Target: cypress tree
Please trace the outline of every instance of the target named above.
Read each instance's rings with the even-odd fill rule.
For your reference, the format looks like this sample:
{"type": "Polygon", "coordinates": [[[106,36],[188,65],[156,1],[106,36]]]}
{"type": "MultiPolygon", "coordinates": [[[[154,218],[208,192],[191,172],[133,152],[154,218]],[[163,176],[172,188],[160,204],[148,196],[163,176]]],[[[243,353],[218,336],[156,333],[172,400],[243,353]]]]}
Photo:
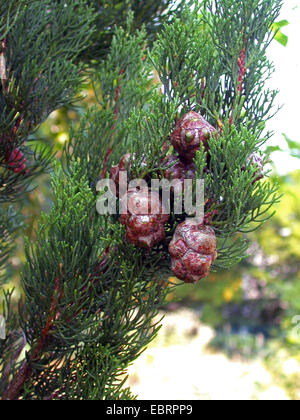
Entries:
{"type": "MultiPolygon", "coordinates": [[[[0,341],[0,398],[12,400],[23,399],[134,399],[126,384],[126,370],[156,335],[160,326],[159,311],[174,286],[168,279],[172,273],[175,242],[181,238],[185,251],[177,256],[185,271],[180,278],[185,281],[200,279],[199,264],[205,264],[205,272],[231,267],[244,258],[248,247],[246,233],[259,227],[269,218],[269,210],[279,199],[276,188],[261,171],[268,158],[261,150],[271,134],[265,130],[265,122],[275,114],[274,103],[277,92],[265,89],[265,84],[274,70],[266,55],[267,48],[274,37],[272,26],[279,14],[282,2],[278,0],[249,0],[193,1],[185,7],[172,5],[170,1],[48,1],[9,1],[0,6],[0,28],[1,56],[6,68],[0,87],[0,188],[1,221],[0,263],[3,271],[22,221],[14,211],[13,202],[26,193],[32,179],[48,168],[54,168],[51,184],[53,199],[51,210],[42,215],[36,231],[36,242],[26,241],[26,263],[20,278],[24,295],[16,313],[12,306],[12,291],[3,290],[3,315],[6,321],[6,338],[0,341]],[[98,214],[97,207],[105,191],[99,193],[98,182],[109,178],[118,168],[127,173],[129,181],[140,178],[150,186],[150,180],[161,180],[164,174],[177,171],[193,180],[204,179],[204,221],[209,248],[197,237],[200,228],[193,230],[196,240],[179,233],[190,214],[176,214],[174,195],[170,199],[170,214],[161,222],[164,236],[143,248],[138,217],[130,228],[139,240],[132,241],[126,220],[122,225],[118,214],[98,214]],[[83,83],[88,79],[92,83],[97,104],[86,111],[78,124],[70,128],[70,140],[66,145],[60,162],[48,148],[35,147],[30,136],[52,111],[77,100],[83,83]],[[176,146],[176,129],[185,130],[179,137],[183,149],[176,146]],[[183,261],[193,252],[194,260],[183,261]]],[[[158,226],[151,218],[152,228],[150,237],[158,226]]],[[[122,204],[119,197],[115,200],[117,210],[122,204]]]]}

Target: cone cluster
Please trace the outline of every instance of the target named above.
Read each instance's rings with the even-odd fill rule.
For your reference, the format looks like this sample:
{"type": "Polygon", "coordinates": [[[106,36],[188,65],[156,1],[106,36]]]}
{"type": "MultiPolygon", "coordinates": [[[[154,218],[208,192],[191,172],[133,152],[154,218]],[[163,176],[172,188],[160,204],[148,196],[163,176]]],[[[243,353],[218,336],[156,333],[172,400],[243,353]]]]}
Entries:
{"type": "MultiPolygon", "coordinates": [[[[130,171],[133,156],[125,154],[118,165],[112,167],[110,177],[116,184],[116,194],[121,200],[121,213],[120,221],[126,228],[126,236],[128,241],[138,247],[150,249],[162,242],[166,242],[165,227],[169,220],[169,216],[166,212],[159,195],[147,188],[143,189],[129,189],[124,196],[120,198],[120,189],[119,176],[121,171],[130,171]]],[[[217,247],[216,236],[213,228],[205,223],[200,223],[194,219],[188,219],[177,226],[168,248],[171,260],[171,268],[175,276],[187,283],[194,283],[208,276],[212,264],[217,257],[217,247]]],[[[198,113],[191,111],[184,115],[182,119],[178,121],[170,137],[172,145],[177,154],[167,155],[163,160],[161,165],[164,169],[160,176],[173,182],[173,189],[180,188],[183,192],[183,184],[185,179],[194,179],[196,170],[194,160],[201,144],[209,156],[209,140],[212,136],[217,135],[217,130],[212,126],[198,113]]],[[[262,177],[262,161],[251,155],[249,162],[253,163],[257,169],[257,176],[254,182],[262,177]]],[[[123,189],[127,186],[122,185],[123,189]]]]}

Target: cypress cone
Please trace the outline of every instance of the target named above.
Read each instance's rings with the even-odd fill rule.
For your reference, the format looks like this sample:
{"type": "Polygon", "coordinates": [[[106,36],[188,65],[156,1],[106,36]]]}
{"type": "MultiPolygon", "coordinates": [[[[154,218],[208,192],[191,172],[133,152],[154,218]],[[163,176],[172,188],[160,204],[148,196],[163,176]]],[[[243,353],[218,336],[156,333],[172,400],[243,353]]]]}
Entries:
{"type": "Polygon", "coordinates": [[[165,214],[165,210],[158,194],[150,191],[146,188],[140,190],[134,189],[130,189],[121,200],[122,213],[120,219],[121,223],[126,226],[126,232],[127,238],[130,242],[139,247],[151,249],[152,247],[165,239],[164,224],[169,220],[169,215],[165,214]]]}
{"type": "Polygon", "coordinates": [[[208,276],[212,262],[217,258],[216,241],[216,237],[214,231],[210,226],[199,224],[199,222],[191,219],[189,219],[177,226],[175,233],[169,246],[169,250],[172,260],[172,270],[175,276],[187,283],[196,283],[201,279],[208,276]]]}
{"type": "Polygon", "coordinates": [[[192,162],[196,155],[196,151],[200,149],[200,144],[202,143],[206,151],[208,151],[208,140],[213,134],[217,133],[216,129],[212,126],[199,114],[193,111],[191,111],[186,114],[183,117],[177,124],[174,131],[171,136],[171,141],[174,148],[180,156],[182,161],[188,163],[192,162]]]}

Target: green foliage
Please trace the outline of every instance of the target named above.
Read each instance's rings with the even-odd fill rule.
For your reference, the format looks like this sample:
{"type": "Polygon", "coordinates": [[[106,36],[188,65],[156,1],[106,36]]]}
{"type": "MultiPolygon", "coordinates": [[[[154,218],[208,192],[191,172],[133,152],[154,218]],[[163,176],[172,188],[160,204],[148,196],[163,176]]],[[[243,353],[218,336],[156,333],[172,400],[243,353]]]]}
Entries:
{"type": "Polygon", "coordinates": [[[160,171],[160,163],[157,158],[159,154],[163,155],[163,145],[169,142],[169,137],[175,124],[175,115],[178,118],[190,109],[201,109],[212,124],[220,129],[220,133],[209,140],[210,158],[207,175],[199,160],[197,177],[205,179],[206,214],[213,214],[209,223],[214,227],[219,240],[219,257],[215,264],[215,268],[227,268],[241,260],[245,255],[247,244],[244,238],[238,234],[256,229],[271,216],[267,212],[279,199],[276,193],[277,187],[267,182],[254,182],[256,169],[249,158],[254,153],[258,152],[269,136],[263,139],[264,119],[269,113],[273,103],[268,101],[268,95],[263,94],[266,73],[261,66],[266,66],[271,71],[271,64],[266,61],[265,52],[272,37],[270,27],[271,22],[278,16],[281,2],[240,2],[230,1],[221,5],[216,1],[215,9],[210,3],[207,10],[199,5],[193,11],[185,10],[182,19],[175,19],[173,23],[165,26],[154,45],[150,57],[163,86],[161,98],[155,99],[157,105],[150,104],[148,112],[143,109],[130,116],[128,125],[133,141],[128,150],[138,155],[137,161],[141,171],[135,168],[134,174],[139,176],[154,175],[152,155],[156,164],[156,172],[160,171]],[[241,53],[245,47],[245,74],[240,74],[241,53]],[[254,18],[254,9],[261,6],[261,13],[254,18]],[[248,115],[246,107],[255,107],[255,111],[248,115]],[[147,156],[147,166],[143,165],[143,156],[147,156]],[[237,16],[236,20],[229,19],[231,14],[237,16]],[[261,99],[263,103],[263,109],[258,105],[261,99]],[[239,38],[242,32],[245,38],[239,38]],[[219,97],[213,95],[219,91],[219,97]]]}
{"type": "Polygon", "coordinates": [[[135,35],[130,35],[132,24],[132,14],[128,15],[126,28],[117,28],[111,44],[111,48],[105,60],[97,65],[92,76],[93,85],[98,107],[92,107],[81,119],[79,127],[73,127],[70,136],[70,141],[65,148],[65,155],[67,166],[74,160],[80,161],[83,173],[88,177],[94,190],[97,182],[101,176],[101,172],[104,168],[103,161],[108,151],[112,152],[108,156],[107,166],[113,162],[118,162],[121,156],[128,151],[128,133],[126,129],[126,124],[129,116],[135,108],[139,108],[150,99],[153,89],[151,85],[151,66],[143,60],[147,39],[145,30],[138,31],[135,35]]]}
{"type": "Polygon", "coordinates": [[[291,156],[293,157],[300,158],[300,146],[299,142],[292,140],[285,134],[283,134],[284,137],[288,146],[290,153],[291,156]]]}
{"type": "MultiPolygon", "coordinates": [[[[76,349],[70,358],[64,360],[63,366],[59,372],[55,374],[52,367],[43,370],[43,376],[46,374],[49,382],[46,385],[42,377],[37,374],[37,385],[31,390],[31,395],[38,396],[44,395],[44,399],[71,400],[131,400],[135,397],[130,393],[129,389],[124,389],[124,384],[126,380],[125,366],[123,370],[119,360],[114,356],[114,352],[110,348],[110,346],[102,346],[98,344],[87,344],[86,346],[76,349]],[[122,377],[123,375],[125,379],[117,379],[122,377]],[[76,359],[76,365],[73,363],[76,359]],[[97,374],[101,371],[101,375],[97,374]],[[52,394],[48,393],[52,390],[52,394]]],[[[30,393],[28,388],[28,394],[27,399],[30,393]]]]}
{"type": "Polygon", "coordinates": [[[253,0],[245,2],[228,0],[224,2],[204,2],[208,8],[203,7],[200,1],[192,14],[186,10],[182,19],[175,19],[173,26],[165,25],[163,32],[159,35],[154,52],[153,60],[164,86],[165,92],[170,98],[178,94],[181,100],[181,105],[185,104],[187,108],[196,107],[212,124],[221,123],[225,119],[231,117],[236,124],[247,121],[248,126],[255,128],[258,121],[262,122],[272,117],[271,112],[277,92],[264,89],[265,82],[270,78],[274,70],[272,64],[267,60],[266,49],[274,36],[270,26],[278,16],[282,1],[269,1],[253,0]],[[245,69],[242,86],[240,76],[240,67],[243,49],[245,50],[244,63],[245,69]]]}
{"type": "Polygon", "coordinates": [[[75,65],[76,60],[82,50],[90,45],[90,39],[95,29],[93,11],[84,1],[76,1],[54,4],[48,0],[27,2],[29,1],[1,1],[0,11],[1,45],[0,50],[4,74],[0,84],[0,188],[1,222],[1,226],[6,225],[7,229],[3,235],[1,241],[8,241],[4,246],[2,262],[9,249],[9,225],[20,220],[10,211],[11,221],[5,215],[6,203],[14,201],[32,188],[32,180],[44,170],[48,168],[53,156],[51,149],[36,142],[32,134],[53,110],[74,100],[84,79],[81,73],[82,65],[75,65]]]}
{"type": "Polygon", "coordinates": [[[155,92],[149,103],[144,105],[144,109],[140,110],[134,110],[131,115],[126,126],[128,130],[128,150],[136,156],[132,163],[131,178],[144,178],[149,177],[156,178],[158,173],[162,170],[162,165],[163,149],[165,142],[169,140],[169,136],[174,124],[176,114],[179,104],[178,97],[171,102],[166,101],[165,97],[159,95],[155,92]]]}
{"type": "MultiPolygon", "coordinates": [[[[166,99],[170,101],[178,96],[183,111],[197,106],[200,99],[204,93],[204,81],[209,80],[209,75],[213,74],[218,77],[218,67],[214,58],[215,52],[209,32],[201,14],[199,5],[198,4],[193,12],[185,9],[182,19],[175,19],[172,25],[166,24],[155,43],[151,58],[163,85],[163,89],[166,99]]],[[[210,113],[208,108],[204,110],[204,115],[211,120],[214,119],[214,113],[210,113]]],[[[207,86],[207,90],[212,94],[214,90],[212,86],[207,86]]]]}
{"type": "Polygon", "coordinates": [[[109,51],[115,32],[114,28],[126,26],[126,20],[130,9],[133,13],[133,24],[131,28],[131,35],[144,26],[147,32],[147,38],[150,42],[154,40],[156,35],[161,29],[163,22],[170,20],[174,13],[180,13],[184,5],[192,2],[168,0],[127,0],[123,1],[117,0],[88,0],[89,6],[93,6],[96,11],[96,16],[97,32],[93,38],[93,46],[87,49],[82,53],[80,59],[88,61],[96,59],[99,60],[105,57],[109,51]]]}
{"type": "Polygon", "coordinates": [[[173,25],[165,24],[162,32],[158,36],[152,55],[152,60],[159,75],[164,88],[165,95],[169,98],[173,98],[179,96],[181,106],[185,106],[190,109],[198,100],[197,96],[201,96],[203,92],[202,80],[207,78],[212,73],[211,69],[214,68],[213,74],[216,72],[214,56],[215,53],[208,29],[200,13],[200,7],[198,4],[193,13],[185,9],[182,18],[174,19],[173,25]]]}
{"type": "Polygon", "coordinates": [[[4,271],[9,257],[14,249],[14,240],[16,236],[17,231],[21,225],[20,215],[17,214],[12,206],[6,207],[0,207],[0,269],[1,267],[0,276],[0,285],[1,287],[6,279],[4,271]]]}
{"type": "Polygon", "coordinates": [[[74,1],[55,5],[47,0],[43,1],[22,2],[20,13],[11,14],[15,9],[9,0],[1,3],[5,8],[0,16],[9,26],[1,48],[5,62],[5,78],[1,81],[0,90],[0,167],[1,202],[9,201],[25,191],[29,181],[41,171],[41,167],[47,167],[52,156],[50,152],[45,149],[39,150],[33,145],[31,147],[24,145],[30,135],[40,123],[44,121],[53,110],[73,101],[83,80],[83,76],[79,73],[82,67],[73,64],[81,51],[89,45],[90,38],[94,31],[93,20],[93,10],[86,7],[86,3],[82,1],[74,1]],[[18,170],[18,162],[9,161],[11,154],[18,149],[24,156],[26,160],[26,170],[18,170]],[[14,165],[17,170],[13,171],[10,165],[14,165]]]}
{"type": "Polygon", "coordinates": [[[19,327],[18,317],[12,306],[12,297],[14,290],[9,291],[1,291],[2,308],[2,313],[6,321],[6,340],[0,340],[0,358],[1,362],[0,367],[0,374],[1,378],[0,387],[0,394],[3,395],[6,390],[9,383],[10,377],[17,373],[20,367],[18,360],[26,344],[26,339],[23,331],[19,327]]]}
{"type": "Polygon", "coordinates": [[[289,22],[286,20],[283,20],[276,22],[270,26],[275,34],[275,39],[282,45],[286,47],[288,43],[288,37],[284,34],[281,32],[281,28],[285,27],[285,26],[289,25],[289,22]]]}
{"type": "Polygon", "coordinates": [[[261,183],[253,182],[257,168],[246,158],[258,150],[265,140],[260,138],[259,132],[253,133],[246,127],[241,126],[238,131],[235,126],[230,126],[226,122],[221,138],[212,138],[210,141],[210,148],[212,156],[210,161],[209,172],[206,178],[206,187],[209,193],[211,190],[214,194],[208,198],[215,203],[213,208],[217,213],[213,220],[213,224],[219,236],[231,236],[237,232],[246,232],[253,228],[253,224],[258,224],[257,228],[271,216],[263,217],[278,199],[276,192],[276,185],[272,187],[268,181],[261,183]]]}
{"type": "Polygon", "coordinates": [[[26,0],[12,0],[8,1],[2,1],[0,7],[0,39],[1,43],[4,40],[7,35],[8,31],[14,26],[15,22],[19,15],[21,10],[22,6],[24,6],[26,2],[26,0]]]}
{"type": "Polygon", "coordinates": [[[230,0],[221,1],[208,1],[208,9],[210,13],[205,15],[205,20],[209,26],[213,43],[218,54],[216,55],[221,67],[217,77],[221,76],[220,81],[215,81],[216,74],[211,73],[212,79],[209,83],[216,87],[213,100],[215,109],[221,113],[221,119],[227,117],[234,108],[233,121],[238,123],[248,121],[254,128],[257,123],[273,117],[271,112],[277,92],[265,88],[265,84],[274,71],[273,66],[266,57],[266,50],[274,35],[270,28],[279,15],[282,4],[282,0],[252,0],[248,1],[230,0]],[[240,87],[240,67],[243,50],[245,54],[244,59],[245,73],[243,77],[243,85],[240,87]]]}
{"type": "Polygon", "coordinates": [[[138,356],[145,346],[156,335],[158,328],[152,321],[157,314],[157,309],[165,299],[164,280],[157,272],[157,267],[161,265],[159,257],[148,258],[146,266],[144,252],[138,252],[123,242],[123,228],[111,224],[96,214],[96,200],[78,166],[72,166],[72,175],[65,179],[58,169],[52,183],[55,197],[51,213],[43,215],[36,234],[37,240],[36,245],[28,244],[26,248],[27,262],[22,278],[25,300],[21,310],[21,324],[31,351],[29,358],[32,371],[30,380],[26,382],[23,398],[32,399],[59,396],[66,399],[87,398],[126,398],[130,394],[120,390],[123,383],[120,378],[124,373],[126,367],[138,356]],[[88,377],[93,377],[98,386],[91,393],[91,381],[88,377]],[[62,364],[62,369],[52,369],[62,364]],[[109,255],[104,251],[110,246],[109,255]],[[47,383],[43,380],[46,374],[48,378],[47,383]],[[133,251],[136,255],[132,262],[133,251]]]}

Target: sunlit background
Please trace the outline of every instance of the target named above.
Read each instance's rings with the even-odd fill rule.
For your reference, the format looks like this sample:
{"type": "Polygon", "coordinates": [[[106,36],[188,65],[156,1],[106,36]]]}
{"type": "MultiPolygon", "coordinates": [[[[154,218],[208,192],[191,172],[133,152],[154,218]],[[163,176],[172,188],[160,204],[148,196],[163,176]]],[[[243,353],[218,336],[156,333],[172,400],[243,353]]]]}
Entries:
{"type": "MultiPolygon", "coordinates": [[[[289,38],[286,48],[274,40],[269,49],[269,56],[277,68],[269,87],[280,89],[276,104],[283,106],[279,114],[269,122],[268,128],[275,133],[269,144],[275,150],[271,156],[273,161],[271,178],[278,181],[284,197],[278,206],[276,216],[261,229],[250,236],[251,244],[249,258],[233,270],[214,274],[196,286],[187,285],[178,287],[176,293],[169,296],[170,304],[160,313],[165,316],[162,329],[154,342],[129,369],[129,384],[139,399],[236,399],[257,400],[300,399],[300,296],[300,142],[299,130],[300,118],[299,111],[300,86],[298,78],[300,62],[299,46],[300,34],[300,8],[297,0],[286,0],[279,20],[288,20],[289,24],[281,29],[289,38]]],[[[82,108],[55,111],[36,135],[49,145],[54,144],[59,155],[64,143],[68,140],[68,130],[71,122],[77,122],[82,108]]],[[[51,203],[48,175],[38,181],[39,188],[32,192],[22,203],[27,224],[25,232],[31,239],[35,239],[34,228],[42,211],[47,211],[51,203]]],[[[18,241],[18,251],[11,263],[12,285],[17,285],[24,258],[22,237],[18,241]]],[[[86,106],[93,102],[92,91],[87,90],[86,106]]],[[[16,298],[20,291],[17,287],[16,298]]]]}
{"type": "Polygon", "coordinates": [[[274,152],[272,157],[277,171],[282,175],[300,168],[299,159],[293,158],[289,155],[287,146],[282,135],[284,132],[290,139],[299,140],[299,109],[300,87],[299,79],[300,65],[300,49],[299,45],[300,37],[300,13],[299,0],[285,0],[279,20],[286,20],[290,23],[281,30],[288,36],[288,43],[286,47],[280,46],[277,42],[273,42],[269,48],[269,58],[275,65],[276,70],[270,82],[270,87],[279,90],[277,101],[277,106],[283,106],[279,114],[269,122],[269,127],[274,133],[273,139],[270,143],[281,147],[287,153],[274,152]]]}

